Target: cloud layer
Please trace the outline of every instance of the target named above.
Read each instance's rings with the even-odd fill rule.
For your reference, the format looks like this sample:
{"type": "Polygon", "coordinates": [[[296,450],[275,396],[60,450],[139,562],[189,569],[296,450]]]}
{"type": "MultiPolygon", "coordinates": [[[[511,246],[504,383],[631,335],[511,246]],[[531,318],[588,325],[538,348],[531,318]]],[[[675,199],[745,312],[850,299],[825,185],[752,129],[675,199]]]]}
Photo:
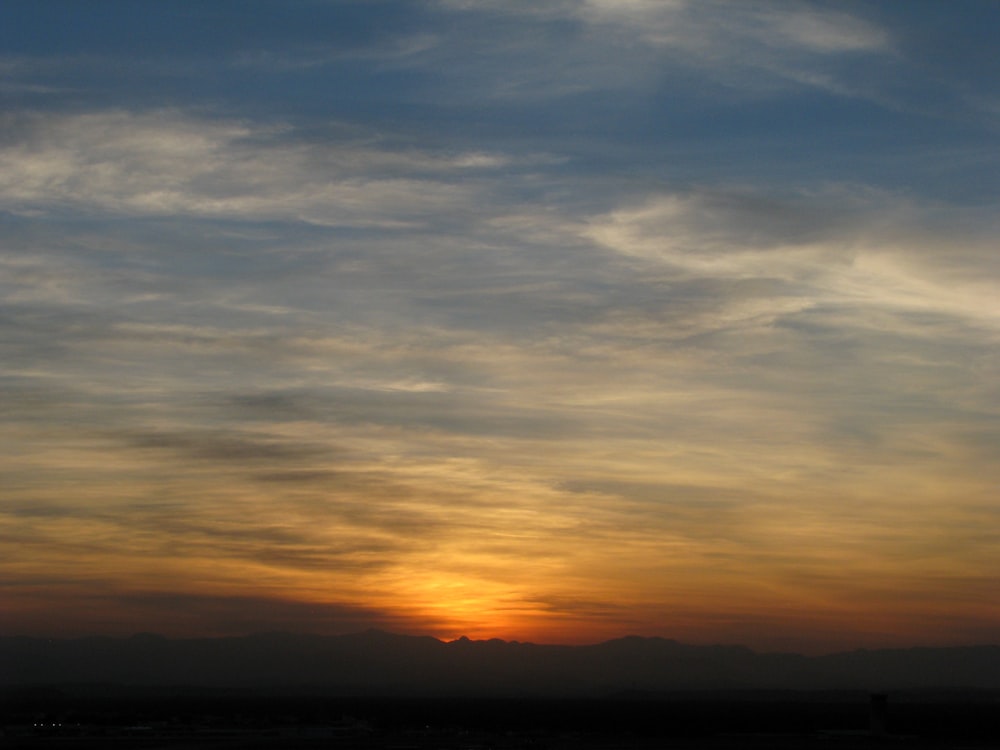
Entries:
{"type": "Polygon", "coordinates": [[[297,13],[328,23],[334,10],[297,6],[286,26],[264,29],[277,6],[257,3],[245,34],[183,54],[176,48],[185,18],[162,18],[164,56],[77,41],[70,59],[43,48],[17,50],[2,68],[15,103],[0,125],[2,469],[3,631],[63,633],[70,614],[86,633],[163,628],[188,635],[276,628],[336,632],[372,624],[413,632],[583,642],[630,632],[801,649],[995,639],[999,427],[996,185],[979,96],[942,122],[914,94],[929,64],[948,82],[945,52],[919,63],[907,53],[929,21],[887,4],[857,5],[597,2],[422,4],[391,14],[378,34],[362,3],[338,20],[359,30],[354,42],[319,42],[297,13]],[[885,150],[901,122],[920,132],[920,150],[904,137],[885,150]],[[976,196],[941,181],[966,171],[976,196]],[[980,160],[934,161],[943,153],[983,154],[980,160]]]}

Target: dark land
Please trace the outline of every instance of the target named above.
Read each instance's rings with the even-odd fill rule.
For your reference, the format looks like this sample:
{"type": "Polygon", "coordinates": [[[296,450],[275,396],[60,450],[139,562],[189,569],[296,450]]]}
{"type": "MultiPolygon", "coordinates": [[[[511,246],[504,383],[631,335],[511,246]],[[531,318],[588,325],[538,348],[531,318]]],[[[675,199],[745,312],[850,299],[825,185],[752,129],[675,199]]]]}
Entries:
{"type": "Polygon", "coordinates": [[[870,650],[813,658],[789,654],[757,654],[745,648],[690,646],[660,639],[631,638],[585,647],[542,646],[502,642],[440,641],[371,631],[349,636],[328,637],[273,634],[243,638],[174,640],[151,636],[69,639],[0,638],[0,746],[12,748],[332,748],[380,750],[560,750],[567,748],[732,748],[1000,747],[1000,648],[870,650]]]}

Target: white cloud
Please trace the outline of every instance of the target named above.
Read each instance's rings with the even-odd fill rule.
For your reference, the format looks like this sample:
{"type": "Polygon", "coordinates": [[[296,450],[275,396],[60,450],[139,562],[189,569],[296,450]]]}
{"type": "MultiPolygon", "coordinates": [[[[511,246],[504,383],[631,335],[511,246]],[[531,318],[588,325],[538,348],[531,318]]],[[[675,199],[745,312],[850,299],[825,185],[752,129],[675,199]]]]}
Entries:
{"type": "Polygon", "coordinates": [[[843,10],[824,9],[807,4],[767,0],[755,3],[726,0],[553,0],[533,3],[447,0],[441,5],[455,12],[492,14],[536,27],[557,20],[574,22],[581,33],[546,37],[535,29],[507,39],[490,51],[518,49],[518,58],[505,66],[505,79],[496,84],[495,97],[525,96],[530,92],[559,96],[591,89],[624,89],[650,85],[673,71],[694,69],[745,96],[787,88],[787,84],[820,88],[839,95],[873,97],[865,82],[840,75],[835,67],[840,60],[863,54],[891,54],[894,45],[888,32],[871,22],[843,10]],[[530,60],[532,69],[523,67],[524,60],[530,60]],[[550,54],[555,46],[559,55],[550,54]]]}
{"type": "Polygon", "coordinates": [[[858,18],[842,12],[823,11],[806,5],[768,2],[748,3],[725,0],[584,0],[575,9],[576,14],[589,23],[604,24],[626,28],[647,43],[657,46],[679,48],[708,57],[735,54],[747,43],[775,49],[797,50],[817,54],[832,54],[850,52],[879,52],[887,50],[889,39],[884,31],[858,18]]]}
{"type": "MultiPolygon", "coordinates": [[[[886,31],[863,19],[846,12],[820,9],[804,3],[791,3],[772,0],[750,3],[737,0],[545,0],[539,2],[506,2],[502,0],[442,0],[441,5],[454,10],[491,12],[511,16],[525,16],[543,19],[574,18],[588,24],[627,31],[646,43],[664,48],[675,47],[709,58],[727,54],[721,47],[749,42],[776,49],[800,50],[816,54],[832,54],[854,52],[884,52],[890,48],[890,37],[886,31]]],[[[728,54],[737,54],[735,47],[728,54]]]]}
{"type": "MultiPolygon", "coordinates": [[[[779,320],[791,321],[809,311],[812,322],[836,314],[838,328],[857,331],[873,325],[889,326],[892,331],[934,339],[940,332],[928,327],[921,334],[906,320],[906,316],[940,316],[965,327],[968,336],[1000,336],[1000,304],[996,302],[1000,276],[990,245],[973,221],[966,231],[942,230],[938,208],[918,205],[889,194],[851,189],[847,186],[816,193],[776,197],[760,191],[703,192],[664,194],[592,219],[580,229],[583,236],[675,282],[742,283],[740,288],[726,288],[712,309],[687,313],[686,322],[717,330],[735,325],[758,328],[779,320]],[[843,319],[843,310],[855,310],[850,321],[843,319]]],[[[691,332],[687,323],[676,330],[691,332]]]]}
{"type": "Polygon", "coordinates": [[[68,116],[35,116],[8,119],[6,144],[0,150],[0,206],[21,214],[68,211],[157,216],[182,215],[214,217],[299,220],[320,225],[397,228],[422,226],[430,215],[468,205],[477,189],[467,180],[459,187],[452,177],[504,167],[508,161],[501,155],[476,151],[445,154],[383,149],[366,140],[323,143],[298,141],[285,129],[197,119],[174,112],[132,113],[120,111],[68,116]]]}

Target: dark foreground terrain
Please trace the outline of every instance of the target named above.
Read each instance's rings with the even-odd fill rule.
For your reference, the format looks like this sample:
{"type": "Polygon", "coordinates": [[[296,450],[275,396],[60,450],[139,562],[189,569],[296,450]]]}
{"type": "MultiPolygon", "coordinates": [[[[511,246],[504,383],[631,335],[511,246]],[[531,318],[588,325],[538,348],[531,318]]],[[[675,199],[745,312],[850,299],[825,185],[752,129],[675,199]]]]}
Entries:
{"type": "Polygon", "coordinates": [[[557,750],[576,748],[827,748],[961,748],[1000,747],[1000,692],[906,692],[889,696],[884,719],[872,721],[870,695],[859,692],[690,692],[667,694],[626,694],[604,699],[428,698],[352,697],[311,694],[267,694],[247,691],[78,685],[7,688],[0,696],[0,747],[16,749],[81,748],[143,749],[226,748],[316,748],[380,750],[557,750]]]}

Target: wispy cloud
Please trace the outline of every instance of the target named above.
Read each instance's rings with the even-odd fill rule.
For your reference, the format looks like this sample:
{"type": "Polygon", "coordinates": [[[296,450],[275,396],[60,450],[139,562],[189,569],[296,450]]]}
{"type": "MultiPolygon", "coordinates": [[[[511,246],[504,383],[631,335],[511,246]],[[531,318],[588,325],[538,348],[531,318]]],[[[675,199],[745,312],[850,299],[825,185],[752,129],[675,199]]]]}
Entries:
{"type": "Polygon", "coordinates": [[[744,52],[748,45],[765,48],[801,51],[817,54],[834,54],[850,52],[884,52],[888,46],[888,36],[885,31],[870,23],[844,12],[825,11],[799,4],[779,3],[759,3],[751,6],[727,0],[711,2],[636,0],[586,0],[572,7],[574,12],[589,22],[624,27],[651,45],[694,52],[705,59],[719,58],[721,48],[733,55],[740,47],[744,52]]]}
{"type": "Polygon", "coordinates": [[[363,143],[296,143],[281,139],[282,129],[251,128],[237,123],[198,121],[168,111],[142,114],[117,112],[63,117],[26,116],[7,123],[8,132],[22,135],[0,153],[4,176],[0,189],[0,199],[8,210],[20,213],[67,211],[101,211],[121,215],[154,216],[184,215],[262,220],[299,220],[323,225],[353,227],[420,228],[431,213],[469,210],[470,191],[441,178],[445,175],[504,166],[503,156],[480,153],[445,155],[382,150],[363,143]]]}
{"type": "MultiPolygon", "coordinates": [[[[575,32],[563,32],[549,43],[559,44],[558,60],[575,59],[580,76],[574,77],[570,70],[556,69],[563,80],[577,83],[561,91],[565,95],[581,88],[631,87],[640,81],[647,85],[676,65],[705,72],[718,82],[743,89],[730,91],[733,96],[765,92],[790,84],[818,88],[844,95],[870,95],[865,85],[853,76],[843,77],[836,63],[867,55],[885,56],[893,53],[892,36],[875,22],[847,12],[785,2],[743,3],[721,0],[694,3],[687,0],[588,0],[533,3],[467,3],[461,0],[443,0],[441,6],[465,13],[485,13],[508,19],[522,17],[530,22],[555,28],[557,24],[576,23],[575,32]]],[[[545,90],[558,94],[557,86],[545,83],[550,72],[540,73],[528,84],[498,91],[545,90]]],[[[536,53],[543,59],[550,57],[540,47],[536,53]]]]}
{"type": "MultiPolygon", "coordinates": [[[[253,610],[274,598],[274,627],[298,627],[313,610],[322,630],[365,622],[425,632],[578,641],[632,632],[762,643],[908,642],[951,601],[966,602],[955,632],[984,632],[996,611],[979,603],[996,564],[993,500],[998,482],[996,189],[990,135],[976,116],[924,117],[947,100],[916,106],[913,10],[814,3],[594,2],[389,4],[381,21],[366,4],[310,4],[314,24],[289,16],[276,31],[250,17],[242,35],[171,56],[174,16],[162,18],[145,51],[78,42],[71,53],[17,49],[0,70],[11,84],[52,87],[18,99],[0,121],[0,388],[3,556],[0,578],[16,598],[19,627],[40,627],[75,609],[104,607],[123,623],[145,621],[177,602],[176,632],[192,630],[201,616],[220,633],[265,623],[253,610]]],[[[931,90],[962,100],[953,78],[941,73],[931,90]]],[[[218,18],[200,7],[181,15],[212,25],[218,18]]]]}

